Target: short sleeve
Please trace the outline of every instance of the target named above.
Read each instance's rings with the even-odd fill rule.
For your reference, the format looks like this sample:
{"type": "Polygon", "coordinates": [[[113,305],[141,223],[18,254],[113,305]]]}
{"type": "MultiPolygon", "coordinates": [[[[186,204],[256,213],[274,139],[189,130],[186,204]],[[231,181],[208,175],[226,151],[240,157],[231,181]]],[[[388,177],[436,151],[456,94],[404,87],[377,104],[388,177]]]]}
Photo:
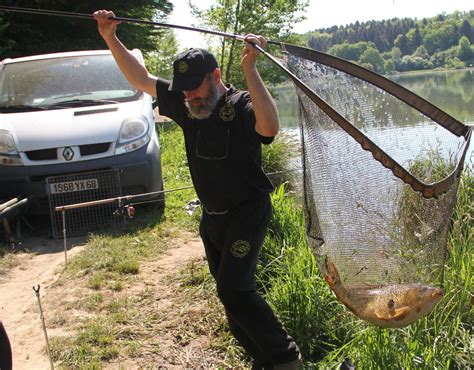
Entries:
{"type": "Polygon", "coordinates": [[[156,85],[157,98],[158,106],[160,114],[168,117],[173,120],[179,124],[181,124],[182,120],[182,116],[184,100],[183,94],[180,92],[169,91],[168,89],[170,84],[170,81],[164,79],[158,78],[156,85]]]}

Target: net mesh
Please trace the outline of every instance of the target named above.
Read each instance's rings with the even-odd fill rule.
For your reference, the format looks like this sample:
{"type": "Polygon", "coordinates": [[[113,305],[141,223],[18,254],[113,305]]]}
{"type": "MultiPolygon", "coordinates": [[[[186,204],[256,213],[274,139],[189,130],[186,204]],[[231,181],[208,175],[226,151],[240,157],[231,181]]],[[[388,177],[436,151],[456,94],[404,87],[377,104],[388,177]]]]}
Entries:
{"type": "Polygon", "coordinates": [[[298,55],[293,49],[285,55],[287,66],[306,86],[296,83],[301,115],[301,135],[303,155],[306,231],[308,241],[317,259],[324,277],[340,301],[359,317],[375,325],[386,327],[401,327],[411,323],[431,310],[442,297],[443,272],[449,223],[455,203],[460,172],[469,140],[469,130],[465,130],[463,125],[414,95],[395,96],[397,85],[383,79],[384,88],[370,81],[370,72],[354,66],[346,62],[344,71],[330,64],[338,59],[320,61],[317,54],[298,55]]]}

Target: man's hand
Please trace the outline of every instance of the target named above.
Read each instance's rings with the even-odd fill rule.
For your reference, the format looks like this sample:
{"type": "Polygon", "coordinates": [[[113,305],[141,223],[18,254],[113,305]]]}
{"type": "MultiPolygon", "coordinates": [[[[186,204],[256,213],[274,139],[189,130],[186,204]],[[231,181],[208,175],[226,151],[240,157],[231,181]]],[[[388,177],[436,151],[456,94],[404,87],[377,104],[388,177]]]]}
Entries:
{"type": "Polygon", "coordinates": [[[115,33],[117,28],[117,26],[120,22],[119,21],[108,19],[116,15],[111,11],[104,10],[100,10],[93,13],[93,17],[97,20],[98,26],[98,30],[100,34],[105,40],[109,40],[111,38],[115,37],[115,33]]]}
{"type": "Polygon", "coordinates": [[[256,62],[257,58],[260,53],[252,44],[258,45],[263,49],[267,44],[266,40],[263,36],[257,35],[249,34],[244,37],[246,42],[243,51],[241,63],[244,72],[255,70],[256,66],[256,62]]]}
{"type": "Polygon", "coordinates": [[[243,52],[241,63],[245,77],[249,93],[251,98],[256,119],[255,129],[257,133],[263,136],[272,137],[278,133],[279,127],[279,120],[277,107],[263,81],[256,67],[256,62],[260,51],[251,44],[254,44],[264,48],[267,43],[264,36],[249,34],[245,36],[246,43],[243,52]]]}

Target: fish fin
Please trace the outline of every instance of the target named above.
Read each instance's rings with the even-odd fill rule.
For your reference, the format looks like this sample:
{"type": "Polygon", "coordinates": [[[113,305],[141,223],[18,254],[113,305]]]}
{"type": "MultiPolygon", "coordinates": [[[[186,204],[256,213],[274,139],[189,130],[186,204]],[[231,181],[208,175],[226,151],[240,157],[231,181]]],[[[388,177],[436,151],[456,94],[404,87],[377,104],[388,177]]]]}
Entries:
{"type": "Polygon", "coordinates": [[[327,283],[330,287],[333,287],[334,285],[334,281],[329,275],[325,275],[324,278],[327,283]]]}
{"type": "Polygon", "coordinates": [[[385,316],[380,313],[380,311],[376,311],[374,312],[377,318],[384,321],[387,321],[391,318],[387,318],[385,314],[385,316]]]}
{"type": "Polygon", "coordinates": [[[396,321],[404,319],[411,311],[411,308],[408,306],[403,306],[405,307],[398,308],[393,311],[395,311],[393,315],[391,315],[391,319],[396,320],[396,321]]]}

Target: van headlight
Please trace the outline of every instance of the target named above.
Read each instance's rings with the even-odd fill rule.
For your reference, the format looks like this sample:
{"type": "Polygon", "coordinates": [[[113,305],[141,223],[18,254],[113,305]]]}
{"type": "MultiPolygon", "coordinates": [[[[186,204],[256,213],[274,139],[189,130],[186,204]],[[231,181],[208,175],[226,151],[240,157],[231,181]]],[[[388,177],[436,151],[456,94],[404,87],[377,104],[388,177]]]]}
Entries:
{"type": "Polygon", "coordinates": [[[14,140],[12,134],[8,131],[4,130],[0,130],[0,165],[24,165],[21,159],[14,140]]]}
{"type": "Polygon", "coordinates": [[[129,118],[122,123],[115,151],[116,154],[121,154],[136,150],[142,147],[147,144],[150,140],[150,136],[148,135],[149,129],[149,123],[146,117],[142,116],[137,117],[129,118]]]}

